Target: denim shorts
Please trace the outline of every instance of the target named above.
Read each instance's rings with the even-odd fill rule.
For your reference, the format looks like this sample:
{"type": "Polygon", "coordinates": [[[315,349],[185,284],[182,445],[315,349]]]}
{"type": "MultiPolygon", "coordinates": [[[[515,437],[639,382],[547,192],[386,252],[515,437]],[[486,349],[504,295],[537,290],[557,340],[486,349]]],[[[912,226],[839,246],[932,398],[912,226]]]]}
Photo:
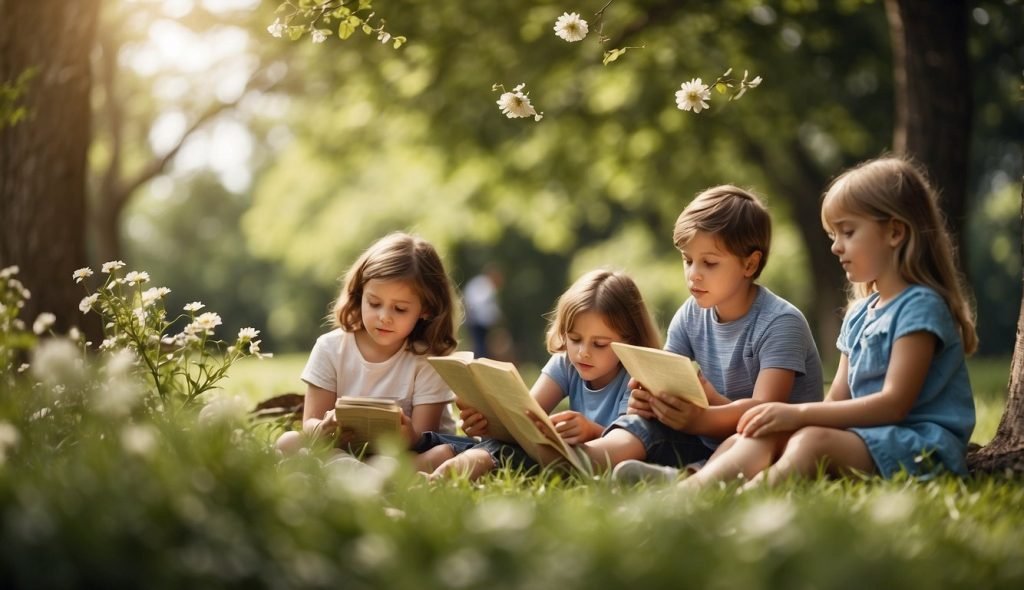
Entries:
{"type": "Polygon", "coordinates": [[[508,468],[514,470],[520,470],[525,473],[536,472],[539,468],[539,464],[533,459],[517,444],[504,442],[493,439],[485,439],[473,448],[486,450],[491,456],[497,468],[508,468]]]}
{"type": "Polygon", "coordinates": [[[437,446],[448,444],[451,447],[453,452],[457,455],[477,445],[481,441],[472,437],[441,433],[430,431],[422,434],[419,440],[412,450],[417,453],[422,453],[437,446]]]}
{"type": "Polygon", "coordinates": [[[641,441],[646,451],[645,462],[674,467],[683,467],[694,463],[703,464],[715,450],[708,446],[701,437],[681,432],[671,428],[656,420],[649,419],[633,414],[620,415],[606,430],[605,434],[615,428],[621,428],[632,434],[641,441]]]}

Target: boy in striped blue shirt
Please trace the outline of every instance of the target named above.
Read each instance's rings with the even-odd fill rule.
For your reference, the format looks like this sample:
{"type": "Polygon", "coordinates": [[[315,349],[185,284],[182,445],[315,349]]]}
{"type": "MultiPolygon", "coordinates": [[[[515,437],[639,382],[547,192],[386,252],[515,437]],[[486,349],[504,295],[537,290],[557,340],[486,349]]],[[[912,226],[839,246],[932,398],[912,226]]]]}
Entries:
{"type": "Polygon", "coordinates": [[[687,206],[676,221],[673,238],[676,247],[681,251],[690,295],[671,320],[665,349],[695,359],[701,368],[701,378],[711,406],[704,410],[672,395],[644,389],[643,384],[633,383],[628,412],[611,424],[601,437],[583,445],[596,467],[617,466],[613,476],[620,480],[675,479],[681,467],[704,464],[721,441],[735,433],[739,417],[748,409],[760,403],[775,401],[797,403],[822,400],[823,384],[820,358],[806,319],[796,307],[755,282],[766,264],[771,240],[771,221],[768,211],[756,195],[734,186],[724,185],[705,190],[687,206]]]}

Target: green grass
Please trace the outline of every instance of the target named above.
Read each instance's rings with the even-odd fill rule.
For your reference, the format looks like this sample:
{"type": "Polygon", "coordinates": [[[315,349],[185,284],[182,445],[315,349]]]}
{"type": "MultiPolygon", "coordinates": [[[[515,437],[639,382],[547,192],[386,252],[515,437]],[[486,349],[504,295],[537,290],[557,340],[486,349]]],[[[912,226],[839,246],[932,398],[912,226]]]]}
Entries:
{"type": "MultiPolygon", "coordinates": [[[[324,449],[282,460],[271,451],[266,428],[247,429],[241,421],[205,422],[186,412],[137,416],[93,412],[87,403],[69,409],[63,400],[44,415],[37,410],[48,402],[43,392],[26,388],[0,397],[0,545],[0,586],[16,588],[90,587],[203,588],[351,588],[505,590],[556,588],[560,590],[718,588],[768,589],[963,588],[1024,588],[1024,487],[1019,479],[979,478],[806,480],[741,493],[735,484],[690,495],[671,485],[625,486],[604,477],[585,478],[549,472],[533,477],[502,469],[476,483],[458,479],[432,484],[414,474],[406,456],[378,469],[344,462],[331,464],[324,449]]],[[[237,364],[225,390],[257,399],[295,389],[305,354],[237,364]]],[[[971,361],[979,406],[1001,411],[1007,362],[971,361]]]]}

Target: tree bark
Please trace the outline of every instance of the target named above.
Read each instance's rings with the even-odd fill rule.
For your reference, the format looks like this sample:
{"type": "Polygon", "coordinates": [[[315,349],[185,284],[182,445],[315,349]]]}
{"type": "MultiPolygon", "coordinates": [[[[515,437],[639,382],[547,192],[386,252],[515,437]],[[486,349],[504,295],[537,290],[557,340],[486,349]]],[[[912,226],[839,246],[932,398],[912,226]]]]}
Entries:
{"type": "MultiPolygon", "coordinates": [[[[994,439],[986,446],[974,451],[968,455],[968,467],[973,472],[992,473],[1009,472],[1024,473],[1024,292],[1022,298],[1008,388],[1008,398],[994,439]]],[[[1024,184],[1022,184],[1021,203],[1021,229],[1024,236],[1024,184]]],[[[1024,254],[1024,242],[1022,242],[1022,254],[1024,254]]]]}
{"type": "Polygon", "coordinates": [[[965,259],[966,247],[965,225],[968,160],[973,106],[967,43],[968,33],[968,9],[966,0],[885,0],[893,53],[893,66],[895,86],[895,123],[893,150],[897,153],[910,155],[927,169],[930,179],[939,190],[942,207],[957,244],[961,260],[965,259]]]}
{"type": "MultiPolygon", "coordinates": [[[[57,315],[56,330],[65,330],[72,325],[82,325],[82,316],[77,307],[84,291],[72,281],[72,271],[86,265],[85,224],[86,159],[90,136],[90,91],[92,83],[90,57],[101,0],[0,0],[0,80],[11,81],[28,68],[39,68],[23,101],[31,108],[28,119],[0,131],[0,223],[4,224],[0,244],[0,266],[19,265],[21,281],[33,292],[22,315],[30,323],[40,311],[49,311],[57,315]]],[[[84,327],[88,337],[97,337],[99,324],[84,327]]]]}

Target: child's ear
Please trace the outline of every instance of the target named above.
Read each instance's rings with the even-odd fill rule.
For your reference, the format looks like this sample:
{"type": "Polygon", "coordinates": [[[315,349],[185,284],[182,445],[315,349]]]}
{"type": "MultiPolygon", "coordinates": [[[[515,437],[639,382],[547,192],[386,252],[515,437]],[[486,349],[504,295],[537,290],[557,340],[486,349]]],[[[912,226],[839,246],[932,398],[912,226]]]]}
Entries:
{"type": "Polygon", "coordinates": [[[891,247],[898,247],[906,240],[908,232],[906,224],[900,220],[892,219],[889,223],[889,242],[891,247]]]}
{"type": "Polygon", "coordinates": [[[763,253],[759,250],[757,250],[744,259],[744,272],[745,276],[750,277],[755,274],[759,266],[763,256],[763,253]]]}

